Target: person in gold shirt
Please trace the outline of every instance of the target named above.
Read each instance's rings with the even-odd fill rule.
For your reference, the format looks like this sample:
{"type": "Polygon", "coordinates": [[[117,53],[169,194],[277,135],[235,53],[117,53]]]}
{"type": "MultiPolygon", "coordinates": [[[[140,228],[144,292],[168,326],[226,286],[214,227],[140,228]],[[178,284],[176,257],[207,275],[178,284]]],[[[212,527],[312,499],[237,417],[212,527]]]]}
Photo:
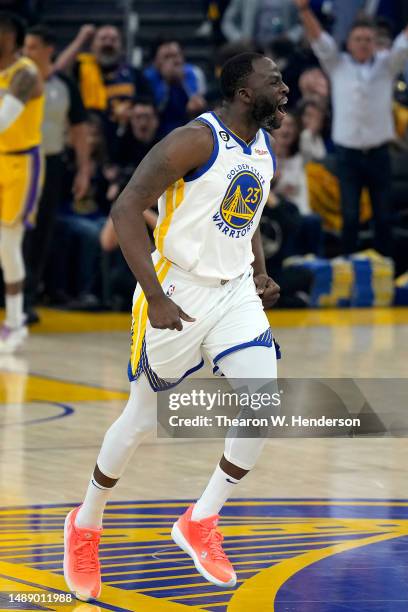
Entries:
{"type": "Polygon", "coordinates": [[[23,307],[23,288],[25,273],[22,251],[22,242],[25,229],[33,225],[35,217],[37,203],[41,189],[43,169],[40,149],[44,102],[43,84],[35,64],[29,59],[20,57],[19,50],[24,41],[25,27],[20,18],[12,13],[0,12],[0,260],[5,287],[6,318],[0,330],[0,353],[13,352],[23,343],[27,335],[23,307]]]}

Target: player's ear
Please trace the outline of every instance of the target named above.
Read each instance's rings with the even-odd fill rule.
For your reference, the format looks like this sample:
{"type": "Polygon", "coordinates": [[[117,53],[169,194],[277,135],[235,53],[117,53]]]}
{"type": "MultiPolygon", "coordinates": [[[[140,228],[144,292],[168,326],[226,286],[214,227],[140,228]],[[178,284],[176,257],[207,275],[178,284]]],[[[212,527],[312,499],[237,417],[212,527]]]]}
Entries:
{"type": "Polygon", "coordinates": [[[251,103],[252,101],[252,93],[249,89],[245,88],[242,88],[238,89],[237,94],[240,100],[247,104],[251,103]]]}

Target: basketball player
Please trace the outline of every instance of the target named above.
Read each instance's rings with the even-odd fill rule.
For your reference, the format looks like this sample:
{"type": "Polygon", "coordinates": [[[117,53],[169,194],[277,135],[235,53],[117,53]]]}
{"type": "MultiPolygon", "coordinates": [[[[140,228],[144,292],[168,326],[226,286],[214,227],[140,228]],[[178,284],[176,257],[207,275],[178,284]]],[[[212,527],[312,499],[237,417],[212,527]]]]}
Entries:
{"type": "MultiPolygon", "coordinates": [[[[97,597],[101,589],[98,544],[102,530],[102,516],[106,502],[137,445],[156,426],[155,393],[167,387],[170,379],[178,381],[203,366],[203,352],[227,378],[276,380],[276,351],[261,299],[265,306],[273,305],[279,297],[279,287],[267,276],[258,225],[275,170],[275,161],[268,129],[279,127],[284,116],[288,90],[274,61],[254,53],[246,53],[234,57],[225,64],[220,78],[224,104],[216,113],[205,113],[186,126],[175,130],[151,150],[141,163],[115,205],[112,214],[121,247],[139,284],[134,296],[131,357],[129,365],[130,397],[123,413],[107,432],[83,504],[69,513],[65,522],[64,574],[70,589],[81,599],[97,597]],[[152,255],[142,211],[159,203],[159,218],[155,234],[156,250],[152,255]]],[[[243,476],[254,466],[263,446],[264,439],[227,437],[224,453],[201,497],[173,526],[172,537],[192,558],[198,571],[209,581],[221,587],[233,587],[237,576],[222,547],[223,536],[217,528],[219,511],[243,476]]]]}
{"type": "Polygon", "coordinates": [[[41,127],[43,116],[44,99],[42,82],[35,64],[30,59],[19,57],[19,50],[24,41],[24,24],[17,16],[11,13],[1,12],[0,17],[0,211],[0,263],[2,268],[5,288],[6,319],[0,330],[0,352],[12,352],[22,344],[27,335],[23,310],[23,285],[25,274],[22,252],[22,240],[25,229],[33,223],[42,180],[42,163],[39,147],[41,140],[41,127]]]}

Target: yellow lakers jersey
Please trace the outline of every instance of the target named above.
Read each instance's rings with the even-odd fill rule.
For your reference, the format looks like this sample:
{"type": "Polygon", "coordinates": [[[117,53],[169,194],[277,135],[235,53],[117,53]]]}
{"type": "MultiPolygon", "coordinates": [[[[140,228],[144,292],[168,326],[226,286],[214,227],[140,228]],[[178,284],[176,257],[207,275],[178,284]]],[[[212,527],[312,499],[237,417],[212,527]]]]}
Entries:
{"type": "MultiPolygon", "coordinates": [[[[29,149],[40,144],[41,140],[41,130],[44,108],[44,94],[28,101],[23,111],[16,121],[0,135],[0,153],[5,153],[15,151],[21,151],[29,149]]],[[[20,70],[27,67],[31,69],[37,70],[35,64],[27,58],[20,58],[8,68],[0,72],[0,105],[2,99],[9,89],[12,80],[15,74],[20,70]]]]}

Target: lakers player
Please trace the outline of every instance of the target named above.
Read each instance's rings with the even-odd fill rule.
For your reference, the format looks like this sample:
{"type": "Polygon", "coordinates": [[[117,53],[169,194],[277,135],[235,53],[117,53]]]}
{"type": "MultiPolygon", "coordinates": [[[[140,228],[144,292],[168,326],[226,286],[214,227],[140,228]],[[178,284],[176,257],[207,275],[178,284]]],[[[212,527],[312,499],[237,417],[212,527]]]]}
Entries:
{"type": "Polygon", "coordinates": [[[42,179],[42,166],[40,150],[41,130],[44,102],[42,82],[34,63],[30,60],[19,57],[19,50],[24,40],[24,24],[17,16],[11,13],[1,12],[0,17],[0,225],[0,259],[5,287],[6,319],[0,331],[0,352],[12,352],[22,344],[27,334],[27,329],[24,323],[23,304],[23,285],[25,273],[22,252],[22,241],[25,228],[30,226],[33,222],[42,179]]]}
{"type": "MultiPolygon", "coordinates": [[[[267,276],[258,225],[276,167],[269,130],[279,127],[284,116],[288,90],[275,63],[259,54],[245,53],[228,60],[222,71],[220,83],[225,103],[216,113],[205,113],[187,126],[177,129],[155,146],[142,162],[115,205],[112,214],[121,247],[139,284],[134,296],[131,357],[129,363],[130,397],[123,413],[107,432],[83,504],[69,513],[65,522],[64,575],[69,586],[81,600],[98,596],[101,588],[98,548],[105,504],[134,450],[156,423],[155,394],[201,367],[204,353],[227,378],[276,380],[276,350],[263,306],[274,305],[280,288],[267,276]],[[142,213],[158,201],[159,217],[155,235],[156,250],[151,257],[148,236],[142,213]]],[[[222,547],[222,535],[217,526],[219,511],[241,479],[255,464],[265,440],[259,438],[241,438],[227,436],[224,453],[200,499],[188,508],[171,529],[174,541],[191,556],[198,571],[208,580],[221,587],[234,587],[237,576],[222,547]]]]}

